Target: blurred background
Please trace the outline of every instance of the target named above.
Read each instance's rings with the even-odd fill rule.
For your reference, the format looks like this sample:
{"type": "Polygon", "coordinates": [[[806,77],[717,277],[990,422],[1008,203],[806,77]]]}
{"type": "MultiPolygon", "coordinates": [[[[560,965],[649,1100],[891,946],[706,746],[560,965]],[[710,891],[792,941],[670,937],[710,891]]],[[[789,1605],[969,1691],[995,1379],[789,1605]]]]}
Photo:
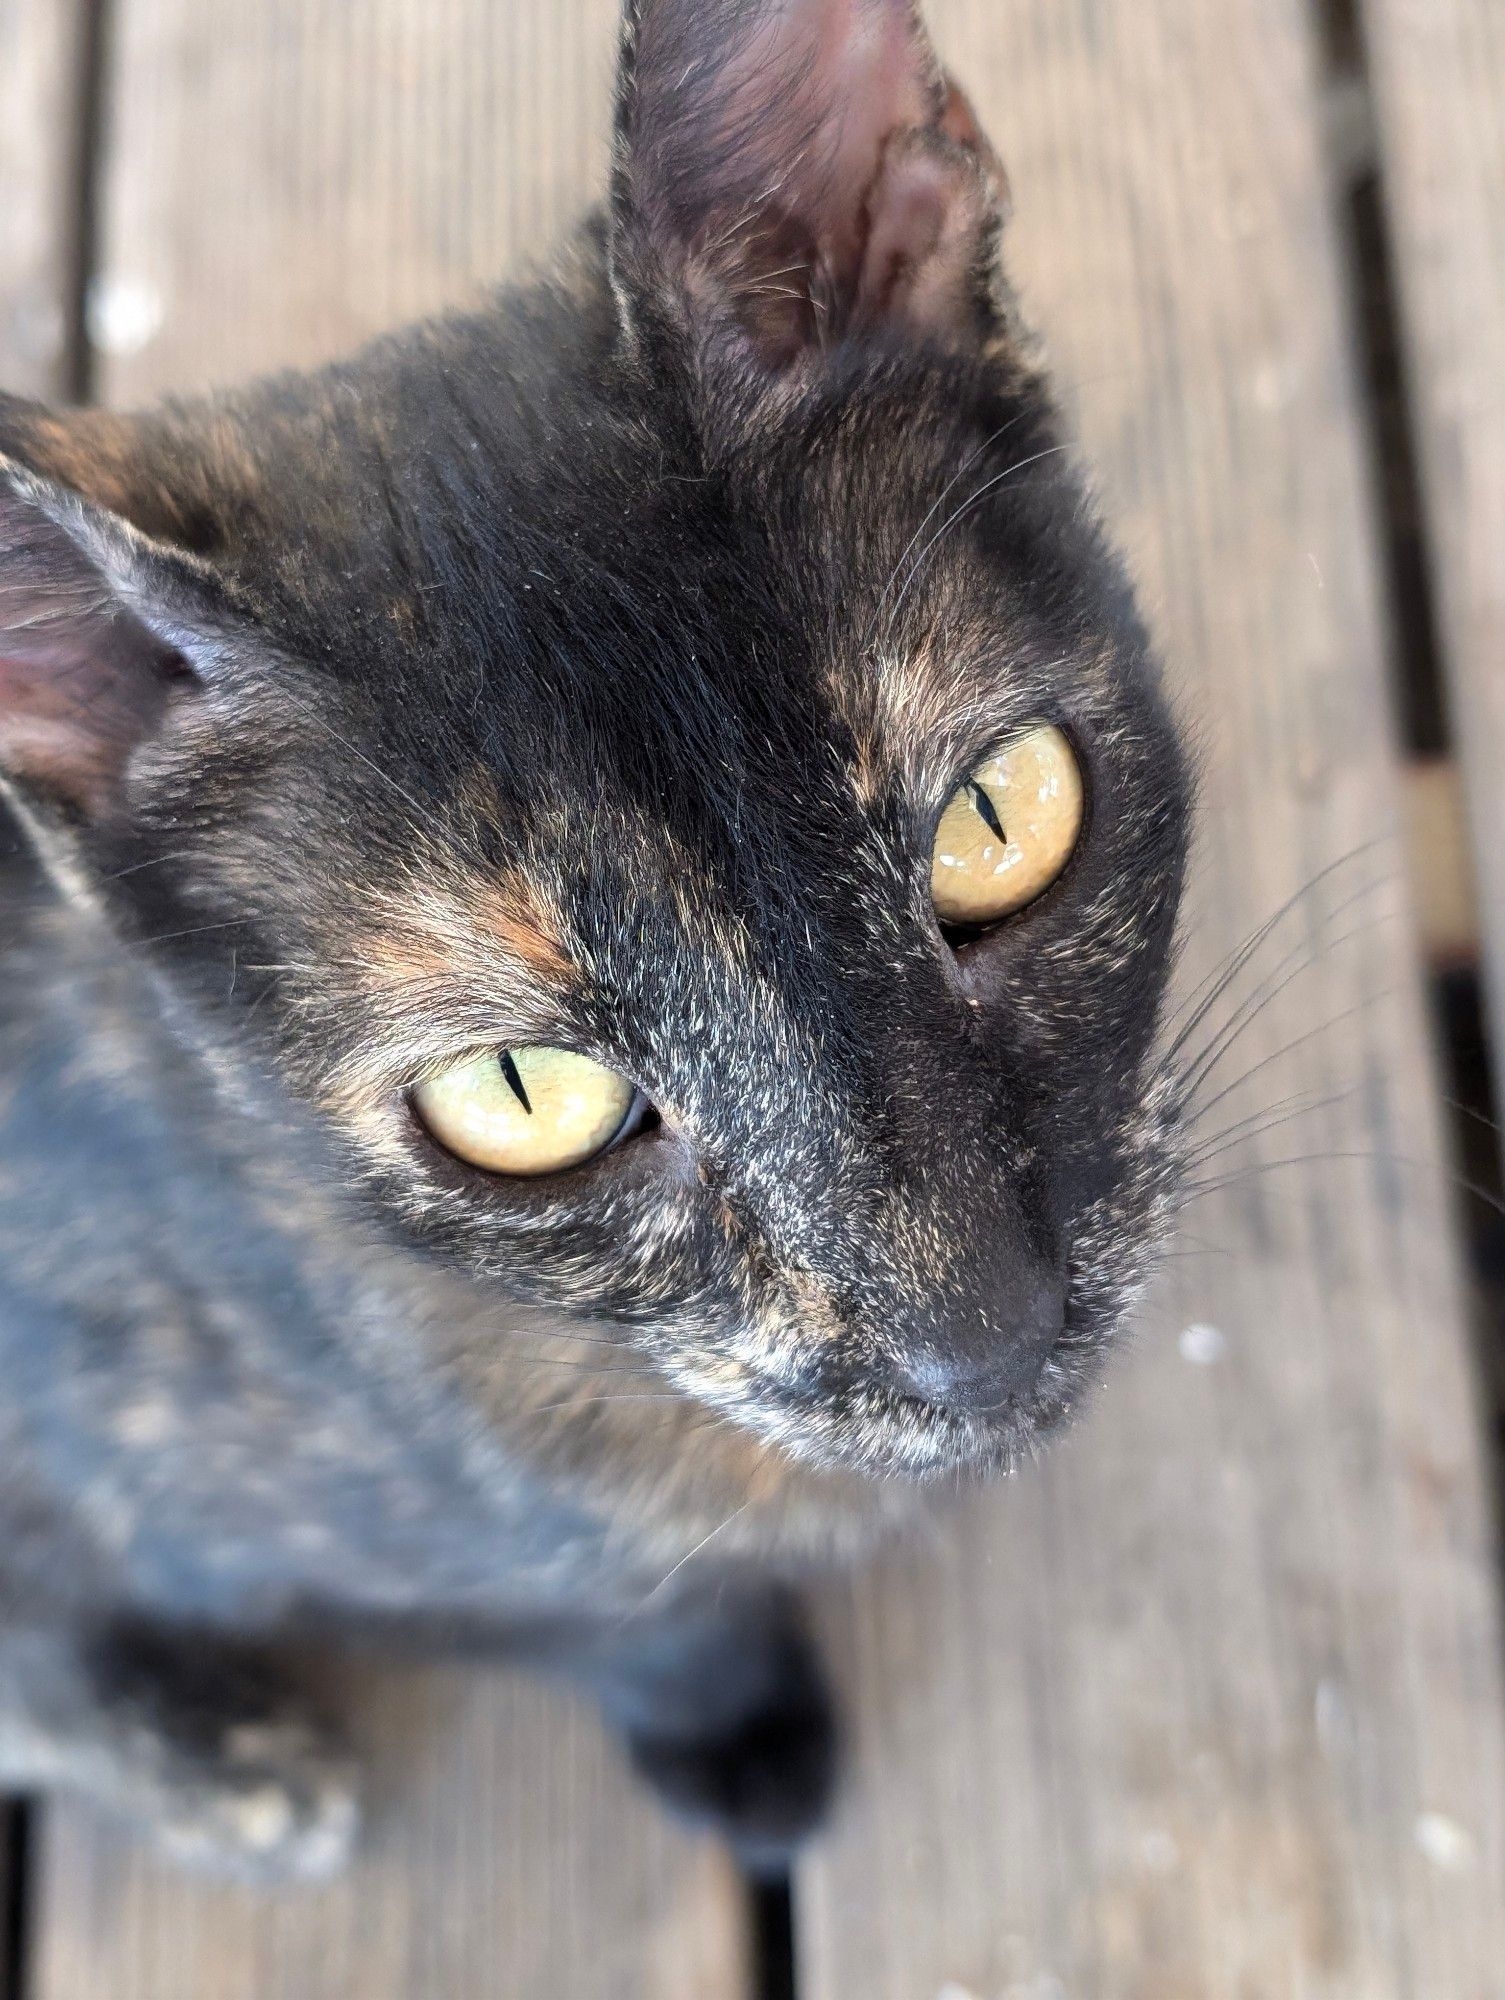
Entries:
{"type": "MultiPolygon", "coordinates": [[[[754,1890],[639,1799],[589,1715],[517,1679],[454,1674],[366,1689],[360,1710],[380,1771],[373,1850],[347,1884],[267,1902],[174,1878],[79,1809],[16,1803],[5,1822],[3,2000],[1141,2000],[1491,2000],[1505,1992],[1505,1688],[1500,1639],[1501,1182],[1488,1053],[1505,1037],[1505,13],[1501,0],[930,0],[935,33],[1008,164],[1017,201],[1009,254],[1200,745],[1205,807],[1187,918],[1186,994],[1308,883],[1218,1006],[1226,1140],[1133,1349],[1069,1439],[1017,1483],[966,1500],[935,1536],[819,1593],[851,1720],[851,1777],[837,1826],[790,1883],[754,1890]]],[[[319,358],[482,288],[547,245],[602,185],[616,4],[591,0],[0,0],[0,387],[40,396],[129,404],[319,358]]]]}

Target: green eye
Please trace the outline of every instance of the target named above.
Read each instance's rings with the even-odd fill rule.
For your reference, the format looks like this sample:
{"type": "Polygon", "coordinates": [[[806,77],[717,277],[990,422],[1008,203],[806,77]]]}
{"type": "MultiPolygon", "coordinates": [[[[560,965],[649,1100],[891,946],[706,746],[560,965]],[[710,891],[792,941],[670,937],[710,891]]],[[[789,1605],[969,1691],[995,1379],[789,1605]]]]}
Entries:
{"type": "Polygon", "coordinates": [[[1084,816],[1084,787],[1080,768],[1066,736],[1052,724],[1034,724],[974,769],[951,797],[937,826],[932,859],[932,893],[935,910],[943,922],[974,927],[997,922],[1035,900],[1060,876],[1077,845],[1084,816]]]}
{"type": "Polygon", "coordinates": [[[605,1150],[620,1134],[636,1101],[635,1087],[623,1077],[584,1056],[552,1047],[522,1047],[476,1057],[416,1087],[412,1102],[428,1131],[446,1150],[470,1164],[500,1175],[537,1176],[576,1166],[605,1150]]]}

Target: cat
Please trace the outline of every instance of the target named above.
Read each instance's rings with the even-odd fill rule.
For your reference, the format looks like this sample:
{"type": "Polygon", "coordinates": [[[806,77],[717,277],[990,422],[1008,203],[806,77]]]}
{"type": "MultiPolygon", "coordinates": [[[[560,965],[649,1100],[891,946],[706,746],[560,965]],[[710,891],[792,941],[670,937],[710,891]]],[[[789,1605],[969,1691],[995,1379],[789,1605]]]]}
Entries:
{"type": "Polygon", "coordinates": [[[628,0],[609,195],[543,275],[318,371],[132,416],[0,400],[0,775],[12,833],[0,873],[0,1619],[0,1772],[8,1782],[79,1787],[151,1824],[172,1853],[263,1879],[325,1874],[345,1860],[358,1823],[351,1759],[283,1658],[306,1643],[507,1644],[588,1684],[670,1804],[719,1828],[752,1866],[775,1865],[821,1817],[836,1767],[833,1708],[790,1587],[912,1509],[926,1485],[1009,1466],[1068,1415],[1152,1268],[1179,1184],[1177,1093],[1156,1039],[1188,841],[1188,759],[1122,570],[1099,529],[1001,262],[1005,173],[908,0],[628,0]]]}

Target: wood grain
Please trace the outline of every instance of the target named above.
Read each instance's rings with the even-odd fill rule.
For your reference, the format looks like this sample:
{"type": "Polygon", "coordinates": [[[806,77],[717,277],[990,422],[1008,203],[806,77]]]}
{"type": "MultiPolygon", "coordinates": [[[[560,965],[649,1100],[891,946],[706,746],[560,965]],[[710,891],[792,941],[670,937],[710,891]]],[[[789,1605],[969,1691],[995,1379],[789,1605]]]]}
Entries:
{"type": "MultiPolygon", "coordinates": [[[[1444,1198],[1413,925],[1390,886],[1400,855],[1385,845],[1361,854],[1314,896],[1281,929],[1305,969],[1239,1039],[1217,1076],[1269,1062],[1211,1116],[1212,1130],[1303,1090],[1354,1094],[1217,1158],[1213,1174],[1320,1151],[1333,1156],[1244,1178],[1195,1207],[1190,1239],[1094,1410],[1037,1470],[961,1508],[955,1528],[852,1587],[832,1631],[857,1695],[856,1779],[837,1838],[805,1870],[799,1905],[805,2000],[1491,2000],[1505,1992],[1505,1790],[1498,1610],[1472,1376],[1444,1198]]],[[[1376,570],[1304,4],[1296,0],[1157,0],[1130,8],[1067,0],[932,0],[949,59],[1001,144],[1017,194],[1014,264],[1052,344],[1203,748],[1205,796],[1188,956],[1193,981],[1325,864],[1393,831],[1399,776],[1387,722],[1376,570]]],[[[1272,946],[1240,991],[1281,963],[1272,946]]]]}
{"type": "MultiPolygon", "coordinates": [[[[131,401],[325,355],[409,316],[469,295],[569,217],[599,180],[616,13],[612,0],[498,8],[491,0],[268,0],[136,0],[116,12],[103,209],[103,260],[92,313],[106,398],[131,401]]],[[[493,1683],[384,1688],[370,1718],[378,1750],[422,1740],[407,1772],[393,1776],[371,1854],[348,1883],[325,1893],[262,1901],[198,1887],[156,1867],[135,1845],[79,1808],[51,1810],[43,1849],[34,1992],[53,2000],[347,2000],[493,2000],[745,2000],[748,1958],[741,1891],[717,1853],[679,1839],[616,1762],[593,1717],[549,1693],[509,1678],[493,1683]]]]}
{"type": "Polygon", "coordinates": [[[1417,429],[1429,538],[1456,739],[1465,771],[1478,874],[1495,1047],[1505,1049],[1505,569],[1505,53],[1505,14],[1495,0],[1363,0],[1387,213],[1392,233],[1413,416],[1417,429]]]}
{"type": "Polygon", "coordinates": [[[1404,773],[1404,831],[1425,960],[1441,970],[1476,966],[1480,957],[1479,902],[1460,766],[1451,756],[1411,759],[1404,773]]]}
{"type": "Polygon", "coordinates": [[[0,0],[0,390],[42,396],[59,391],[64,358],[67,265],[76,219],[69,209],[74,193],[71,169],[76,140],[83,11],[79,0],[0,0]]]}
{"type": "Polygon", "coordinates": [[[327,1890],[263,1897],[195,1885],[77,1810],[53,1813],[38,1911],[33,1993],[48,2000],[391,2000],[566,2000],[748,2000],[740,1903],[728,1869],[710,1853],[690,1851],[630,1785],[590,1715],[573,1713],[556,1695],[520,1681],[406,1676],[369,1691],[361,1704],[366,1732],[378,1750],[378,1810],[370,1850],[351,1878],[327,1890]]]}
{"type": "Polygon", "coordinates": [[[542,254],[603,183],[617,0],[521,0],[265,0],[251,8],[226,0],[135,0],[117,12],[103,228],[104,259],[94,316],[103,390],[116,403],[237,380],[272,365],[316,362],[440,306],[470,300],[520,259],[542,254]]]}

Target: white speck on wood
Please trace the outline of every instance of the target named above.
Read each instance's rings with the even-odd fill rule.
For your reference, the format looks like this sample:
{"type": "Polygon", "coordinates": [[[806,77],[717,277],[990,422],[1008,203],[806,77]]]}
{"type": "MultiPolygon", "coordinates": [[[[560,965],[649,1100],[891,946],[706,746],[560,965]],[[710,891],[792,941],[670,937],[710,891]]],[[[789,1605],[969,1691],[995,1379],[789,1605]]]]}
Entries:
{"type": "Polygon", "coordinates": [[[1194,1365],[1209,1366],[1216,1364],[1226,1352],[1226,1339],[1220,1329],[1207,1323],[1194,1323],[1184,1328],[1180,1335],[1178,1344],[1181,1357],[1194,1365]]]}
{"type": "Polygon", "coordinates": [[[163,325],[165,314],[160,291],[144,281],[125,277],[107,277],[94,281],[89,290],[87,305],[88,332],[92,344],[104,353],[119,356],[137,355],[147,347],[163,325]]]}
{"type": "Polygon", "coordinates": [[[1463,1873],[1472,1867],[1476,1853],[1476,1844],[1470,1832],[1454,1818],[1438,1812],[1423,1812],[1414,1823],[1413,1834],[1416,1846],[1426,1859],[1443,1873],[1463,1873]]]}

